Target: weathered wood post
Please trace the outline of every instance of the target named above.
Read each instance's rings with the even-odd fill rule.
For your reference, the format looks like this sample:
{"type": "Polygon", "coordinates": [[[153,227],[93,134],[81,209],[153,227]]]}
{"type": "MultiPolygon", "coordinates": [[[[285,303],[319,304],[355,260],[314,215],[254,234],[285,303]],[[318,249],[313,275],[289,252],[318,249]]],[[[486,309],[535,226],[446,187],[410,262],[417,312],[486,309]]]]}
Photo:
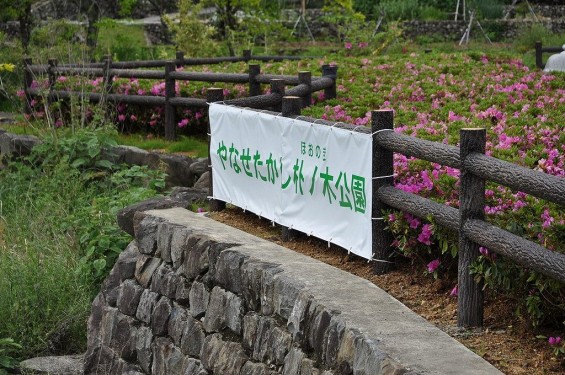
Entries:
{"type": "Polygon", "coordinates": [[[113,80],[112,71],[111,73],[112,67],[112,55],[108,54],[103,57],[103,86],[102,99],[100,103],[103,112],[105,117],[108,118],[109,114],[109,109],[107,103],[107,96],[111,93],[113,80]]]}
{"type": "Polygon", "coordinates": [[[304,84],[308,86],[308,93],[304,96],[302,98],[302,108],[305,108],[311,105],[311,97],[312,92],[311,85],[312,81],[311,72],[309,71],[300,71],[298,74],[298,79],[300,84],[304,84]]]}
{"type": "Polygon", "coordinates": [[[260,64],[249,64],[249,96],[256,96],[261,94],[261,84],[257,81],[256,77],[260,74],[260,64]]]}
{"type": "Polygon", "coordinates": [[[284,97],[285,93],[285,80],[283,79],[271,79],[270,82],[271,89],[271,93],[280,95],[280,102],[276,104],[276,105],[272,107],[273,111],[280,112],[282,111],[282,98],[284,97]]]}
{"type": "Polygon", "coordinates": [[[244,50],[243,51],[243,58],[246,63],[252,59],[252,51],[248,49],[244,50]]]}
{"type": "MultiPolygon", "coordinates": [[[[208,195],[210,198],[209,203],[210,211],[220,211],[225,209],[225,202],[218,200],[212,199],[213,195],[213,182],[212,169],[211,152],[213,145],[211,145],[211,136],[210,119],[208,122],[208,162],[209,182],[208,195]]],[[[209,103],[220,102],[224,100],[223,88],[209,88],[207,92],[207,102],[209,103]]]]}
{"type": "Polygon", "coordinates": [[[32,97],[28,90],[30,89],[33,83],[33,75],[29,68],[32,64],[32,59],[28,57],[23,58],[24,85],[24,96],[25,94],[24,113],[27,114],[32,114],[32,109],[31,105],[32,97]]]}
{"type": "Polygon", "coordinates": [[[175,62],[176,64],[176,68],[180,68],[184,66],[184,62],[185,52],[183,51],[176,51],[176,58],[175,62]]]}
{"type": "Polygon", "coordinates": [[[103,83],[104,93],[108,94],[111,92],[113,80],[112,71],[112,55],[108,54],[106,55],[105,55],[102,62],[103,62],[103,83]]]}
{"type": "Polygon", "coordinates": [[[175,63],[170,61],[165,64],[165,136],[166,140],[176,140],[175,108],[170,102],[171,99],[175,97],[175,79],[171,78],[170,74],[176,70],[175,63]]]}
{"type": "Polygon", "coordinates": [[[477,283],[470,273],[470,265],[479,257],[479,246],[468,238],[462,230],[467,220],[473,219],[484,220],[485,192],[485,180],[467,171],[465,164],[466,157],[472,153],[485,153],[486,137],[486,130],[479,128],[460,130],[460,154],[461,162],[460,185],[460,199],[459,208],[460,220],[458,266],[458,327],[481,327],[483,323],[483,281],[477,283]]]}
{"type": "Polygon", "coordinates": [[[47,120],[53,120],[53,116],[52,116],[50,108],[55,98],[54,93],[53,93],[57,77],[56,71],[57,67],[57,59],[53,58],[49,58],[48,61],[48,92],[46,100],[45,113],[47,120]]]}
{"type": "Polygon", "coordinates": [[[388,207],[378,199],[377,191],[383,186],[393,185],[393,152],[382,146],[377,140],[377,135],[381,132],[391,131],[393,128],[393,119],[394,115],[392,110],[378,110],[372,112],[371,118],[373,138],[372,173],[372,242],[374,266],[373,270],[376,275],[381,275],[390,271],[392,267],[391,257],[393,237],[390,231],[385,230],[386,223],[383,217],[383,210],[388,207]]]}
{"type": "Polygon", "coordinates": [[[328,88],[324,89],[324,95],[326,100],[329,99],[333,99],[337,97],[336,83],[337,79],[337,73],[338,67],[336,66],[331,66],[327,64],[322,66],[322,76],[330,78],[334,80],[334,82],[332,86],[328,88]]]}
{"type": "Polygon", "coordinates": [[[544,67],[542,55],[542,42],[540,41],[536,41],[535,44],[535,57],[536,65],[539,69],[543,69],[544,67]]]}
{"type": "MultiPolygon", "coordinates": [[[[295,96],[284,96],[282,99],[282,117],[289,117],[298,116],[301,114],[302,102],[302,98],[295,96]]],[[[291,240],[294,238],[294,231],[285,226],[282,226],[281,238],[284,243],[291,240]]]]}

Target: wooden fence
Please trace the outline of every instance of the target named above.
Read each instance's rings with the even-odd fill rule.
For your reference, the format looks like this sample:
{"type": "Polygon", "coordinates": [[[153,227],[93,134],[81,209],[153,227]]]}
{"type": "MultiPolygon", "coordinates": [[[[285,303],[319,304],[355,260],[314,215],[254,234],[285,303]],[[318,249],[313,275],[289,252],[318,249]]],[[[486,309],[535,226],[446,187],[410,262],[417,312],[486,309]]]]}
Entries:
{"type": "Polygon", "coordinates": [[[189,81],[232,83],[247,83],[249,87],[249,97],[229,100],[225,103],[252,108],[270,108],[276,111],[280,111],[283,95],[301,96],[303,106],[310,106],[312,93],[323,90],[327,99],[336,98],[336,88],[337,66],[322,65],[322,77],[313,77],[310,71],[300,71],[296,76],[267,74],[261,73],[260,64],[249,64],[248,73],[239,74],[199,72],[175,71],[178,66],[238,61],[259,60],[281,60],[295,57],[279,56],[253,56],[247,54],[242,57],[225,57],[209,59],[186,59],[179,55],[176,60],[164,61],[112,62],[109,56],[102,63],[86,64],[81,66],[68,64],[59,66],[56,59],[49,59],[48,65],[33,65],[30,58],[24,59],[24,89],[26,100],[26,113],[32,113],[30,103],[34,97],[46,97],[48,103],[60,100],[67,100],[74,97],[86,99],[92,102],[118,102],[142,105],[165,106],[165,138],[171,140],[176,139],[176,107],[207,107],[211,98],[188,98],[175,95],[175,81],[189,81]],[[165,96],[125,95],[112,93],[112,83],[114,78],[129,78],[165,80],[165,96]],[[101,93],[90,93],[54,89],[58,76],[74,75],[94,77],[103,77],[103,89],[101,93]],[[35,75],[44,75],[47,74],[50,88],[46,94],[42,89],[31,88],[35,75]],[[261,84],[271,84],[271,94],[261,95],[261,84]],[[142,70],[137,67],[164,67],[164,70],[142,70]],[[294,86],[286,91],[286,85],[294,86]]]}
{"type": "Polygon", "coordinates": [[[545,64],[543,60],[543,53],[560,53],[564,51],[563,47],[562,46],[556,47],[542,47],[542,43],[541,41],[537,41],[536,43],[535,41],[535,55],[536,65],[539,69],[543,69],[545,68],[545,64]]]}
{"type": "MultiPolygon", "coordinates": [[[[301,120],[345,128],[354,131],[373,134],[373,167],[372,216],[372,231],[375,274],[385,274],[391,269],[392,232],[385,230],[385,220],[374,220],[381,218],[385,209],[394,208],[424,219],[432,217],[435,223],[457,232],[459,236],[458,277],[458,326],[463,327],[479,327],[483,325],[483,284],[476,282],[469,268],[479,255],[479,247],[482,246],[513,261],[518,264],[565,283],[565,254],[556,252],[504,230],[485,221],[485,181],[492,181],[510,188],[565,206],[565,179],[523,167],[485,155],[486,130],[482,128],[460,129],[460,147],[420,139],[394,132],[393,127],[393,112],[389,110],[372,111],[372,129],[300,116],[301,120]],[[393,187],[393,156],[394,152],[461,170],[459,210],[393,187]]],[[[301,98],[285,97],[282,102],[282,116],[297,118],[300,114],[301,98]]],[[[283,239],[290,237],[288,229],[283,227],[283,239]]],[[[221,204],[216,201],[213,209],[221,208],[221,204]]]]}

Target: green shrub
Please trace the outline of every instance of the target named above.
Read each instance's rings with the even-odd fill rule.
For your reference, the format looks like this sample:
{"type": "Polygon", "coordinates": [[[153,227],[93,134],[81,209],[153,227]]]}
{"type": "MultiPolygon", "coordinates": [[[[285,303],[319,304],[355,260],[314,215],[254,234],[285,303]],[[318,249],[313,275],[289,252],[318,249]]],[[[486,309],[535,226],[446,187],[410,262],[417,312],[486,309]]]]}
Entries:
{"type": "Polygon", "coordinates": [[[513,43],[514,48],[521,53],[535,50],[535,41],[541,41],[543,45],[550,45],[561,46],[563,43],[563,36],[552,32],[541,23],[533,23],[526,26],[522,27],[513,43]]]}
{"type": "Polygon", "coordinates": [[[8,374],[7,370],[14,369],[16,364],[17,364],[17,360],[12,356],[15,351],[21,349],[21,345],[17,344],[13,339],[9,338],[2,338],[0,341],[0,375],[4,375],[8,374]]]}
{"type": "Polygon", "coordinates": [[[85,350],[86,323],[92,299],[119,254],[131,239],[116,226],[115,217],[118,210],[128,205],[155,195],[164,185],[164,174],[140,166],[129,167],[103,161],[99,152],[114,144],[104,130],[79,129],[69,138],[53,135],[46,138],[42,146],[35,148],[31,158],[25,162],[11,162],[6,169],[0,171],[0,300],[0,337],[11,337],[22,344],[21,358],[44,353],[75,353],[85,350]]]}

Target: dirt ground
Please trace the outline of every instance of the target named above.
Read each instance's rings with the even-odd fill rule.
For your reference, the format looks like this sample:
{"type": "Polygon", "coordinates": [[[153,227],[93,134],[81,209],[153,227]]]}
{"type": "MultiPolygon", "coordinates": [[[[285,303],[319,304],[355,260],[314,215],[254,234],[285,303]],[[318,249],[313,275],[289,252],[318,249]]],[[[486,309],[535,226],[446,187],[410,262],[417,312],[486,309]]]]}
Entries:
{"type": "Polygon", "coordinates": [[[269,221],[248,212],[244,213],[241,209],[229,207],[225,211],[208,214],[211,218],[273,242],[369,280],[403,303],[409,308],[456,339],[506,374],[565,374],[565,358],[554,358],[546,339],[536,337],[539,333],[532,332],[524,321],[513,314],[517,304],[500,296],[487,296],[485,303],[485,320],[483,330],[457,330],[457,298],[449,296],[451,285],[424,275],[421,268],[417,269],[407,262],[397,263],[396,269],[387,275],[377,276],[373,274],[372,267],[367,261],[354,255],[348,255],[344,250],[332,245],[329,249],[327,243],[314,238],[301,235],[289,242],[281,242],[281,230],[279,226],[273,227],[269,221]]]}

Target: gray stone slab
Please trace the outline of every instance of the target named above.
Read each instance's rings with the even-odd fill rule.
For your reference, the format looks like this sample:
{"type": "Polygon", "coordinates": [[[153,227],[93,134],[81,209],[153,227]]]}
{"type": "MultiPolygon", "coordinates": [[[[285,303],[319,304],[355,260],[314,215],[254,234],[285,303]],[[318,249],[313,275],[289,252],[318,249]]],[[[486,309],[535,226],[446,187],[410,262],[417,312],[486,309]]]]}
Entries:
{"type": "MultiPolygon", "coordinates": [[[[218,243],[228,243],[234,245],[230,249],[263,262],[277,263],[282,270],[281,274],[303,284],[316,300],[330,311],[341,311],[340,317],[347,327],[358,329],[362,341],[372,342],[380,353],[385,353],[412,373],[436,374],[502,374],[497,369],[442,331],[413,312],[401,303],[370,282],[313,259],[197,214],[181,209],[173,208],[165,210],[145,212],[146,214],[180,225],[185,225],[196,233],[203,235],[218,243]]],[[[273,294],[268,292],[264,295],[268,297],[273,294]]],[[[368,358],[364,363],[373,363],[368,358]]],[[[273,302],[272,311],[276,308],[273,302]]]]}
{"type": "Polygon", "coordinates": [[[83,355],[71,355],[67,356],[52,356],[32,358],[19,363],[20,368],[24,373],[33,371],[43,373],[54,375],[82,375],[84,372],[84,365],[83,363],[84,359],[83,355]]]}

